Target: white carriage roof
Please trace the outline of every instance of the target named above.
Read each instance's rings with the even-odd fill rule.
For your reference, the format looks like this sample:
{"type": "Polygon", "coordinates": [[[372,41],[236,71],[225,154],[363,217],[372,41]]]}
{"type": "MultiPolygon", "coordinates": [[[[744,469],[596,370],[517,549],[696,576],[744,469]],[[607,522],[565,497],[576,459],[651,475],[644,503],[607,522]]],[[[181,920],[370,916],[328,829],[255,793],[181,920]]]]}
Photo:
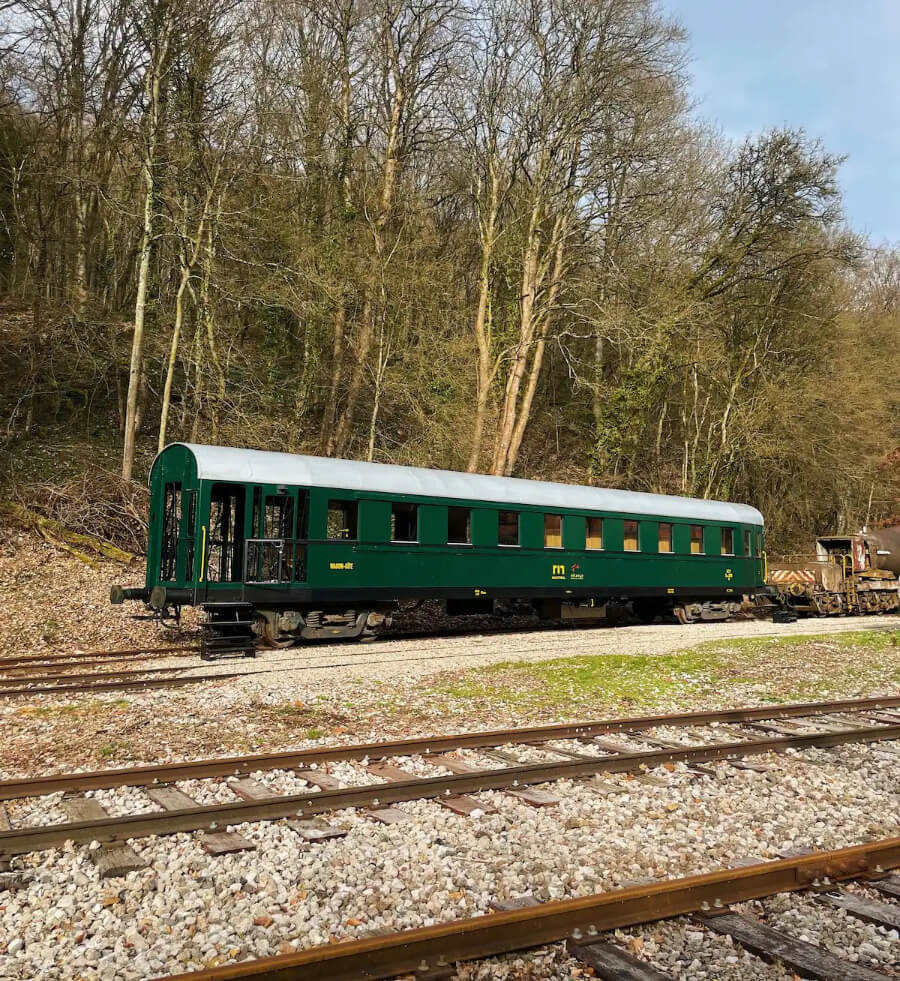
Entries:
{"type": "Polygon", "coordinates": [[[200,480],[330,488],[430,497],[485,501],[503,504],[619,512],[701,520],[763,524],[762,514],[751,505],[530,480],[246,449],[183,443],[194,454],[200,480]]]}

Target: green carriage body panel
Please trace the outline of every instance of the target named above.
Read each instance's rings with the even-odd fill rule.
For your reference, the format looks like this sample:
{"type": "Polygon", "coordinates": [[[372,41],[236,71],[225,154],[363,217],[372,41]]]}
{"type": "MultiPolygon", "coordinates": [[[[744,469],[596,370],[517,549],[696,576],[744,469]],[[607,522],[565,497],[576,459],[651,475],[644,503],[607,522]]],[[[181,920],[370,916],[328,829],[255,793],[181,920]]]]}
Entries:
{"type": "Polygon", "coordinates": [[[727,599],[758,591],[764,584],[762,515],[747,506],[608,491],[618,501],[641,500],[640,511],[565,506],[570,491],[592,493],[592,489],[497,478],[473,478],[510,495],[505,501],[408,491],[406,474],[426,475],[431,484],[473,479],[470,475],[266,454],[260,456],[316,461],[318,468],[354,466],[353,475],[373,473],[383,485],[383,469],[403,476],[396,491],[342,486],[313,486],[270,482],[277,470],[268,469],[266,482],[242,471],[241,459],[255,460],[254,452],[171,444],[157,457],[150,475],[150,515],[146,586],[164,588],[172,601],[187,604],[238,602],[285,607],[389,602],[407,598],[494,598],[569,599],[658,596],[727,599]],[[265,539],[266,510],[274,500],[291,526],[281,538],[295,541],[291,571],[278,582],[248,582],[247,560],[255,541],[265,539]],[[211,540],[210,514],[225,493],[234,518],[236,546],[228,581],[211,581],[211,557],[220,556],[211,540]],[[326,538],[329,501],[357,502],[357,537],[352,540],[326,538]],[[398,504],[417,505],[417,542],[391,542],[391,511],[398,504]],[[469,509],[471,544],[447,544],[449,507],[469,509]],[[211,479],[198,464],[197,454],[204,450],[234,453],[233,464],[211,479]],[[498,545],[498,512],[519,512],[519,545],[498,545]],[[552,498],[556,487],[563,505],[520,503],[515,499],[525,484],[540,488],[552,498]],[[561,515],[562,547],[544,546],[544,515],[561,515]],[[586,549],[586,518],[602,518],[602,549],[586,549]],[[639,551],[625,550],[625,521],[638,522],[639,551]],[[659,552],[659,522],[671,524],[672,552],[659,552]],[[691,554],[691,526],[703,526],[703,554],[691,554]],[[722,534],[731,528],[734,554],[721,555],[722,534]],[[724,520],[701,516],[717,509],[733,515],[724,520]],[[171,528],[178,526],[173,557],[171,528]],[[694,503],[699,517],[684,516],[694,503]],[[647,511],[658,500],[658,514],[647,511]]]}

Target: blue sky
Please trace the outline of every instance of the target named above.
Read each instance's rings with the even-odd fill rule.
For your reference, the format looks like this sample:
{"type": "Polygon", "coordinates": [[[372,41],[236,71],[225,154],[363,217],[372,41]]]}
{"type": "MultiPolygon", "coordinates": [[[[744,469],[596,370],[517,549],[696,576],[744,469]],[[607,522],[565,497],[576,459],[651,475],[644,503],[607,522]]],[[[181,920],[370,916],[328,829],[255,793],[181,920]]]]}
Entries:
{"type": "Polygon", "coordinates": [[[699,115],[718,124],[726,136],[740,141],[745,134],[776,126],[800,127],[823,140],[829,151],[848,155],[840,174],[847,217],[852,227],[871,236],[873,244],[900,242],[900,0],[659,0],[663,10],[673,15],[688,30],[694,95],[699,115]]]}

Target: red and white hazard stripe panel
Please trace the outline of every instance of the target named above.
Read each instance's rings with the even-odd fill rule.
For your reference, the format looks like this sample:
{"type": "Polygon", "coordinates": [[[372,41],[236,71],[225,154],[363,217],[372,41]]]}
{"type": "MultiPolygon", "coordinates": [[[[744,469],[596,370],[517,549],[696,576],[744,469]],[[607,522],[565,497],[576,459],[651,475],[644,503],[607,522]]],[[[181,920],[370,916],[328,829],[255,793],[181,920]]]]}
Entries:
{"type": "Polygon", "coordinates": [[[794,583],[815,584],[816,580],[816,575],[814,571],[810,570],[770,570],[770,578],[773,583],[794,583]]]}

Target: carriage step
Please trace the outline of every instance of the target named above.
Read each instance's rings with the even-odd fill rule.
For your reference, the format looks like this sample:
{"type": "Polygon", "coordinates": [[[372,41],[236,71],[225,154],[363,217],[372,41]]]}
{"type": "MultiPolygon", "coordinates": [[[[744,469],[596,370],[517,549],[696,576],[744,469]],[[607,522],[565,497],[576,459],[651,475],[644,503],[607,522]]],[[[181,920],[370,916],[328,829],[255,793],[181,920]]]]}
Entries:
{"type": "Polygon", "coordinates": [[[200,643],[200,655],[202,660],[210,661],[228,657],[255,657],[257,652],[256,639],[249,631],[238,634],[224,634],[217,629],[201,634],[200,643]]]}
{"type": "Polygon", "coordinates": [[[242,645],[201,645],[200,659],[204,661],[212,661],[235,657],[256,657],[257,650],[255,643],[251,643],[242,645]]]}

